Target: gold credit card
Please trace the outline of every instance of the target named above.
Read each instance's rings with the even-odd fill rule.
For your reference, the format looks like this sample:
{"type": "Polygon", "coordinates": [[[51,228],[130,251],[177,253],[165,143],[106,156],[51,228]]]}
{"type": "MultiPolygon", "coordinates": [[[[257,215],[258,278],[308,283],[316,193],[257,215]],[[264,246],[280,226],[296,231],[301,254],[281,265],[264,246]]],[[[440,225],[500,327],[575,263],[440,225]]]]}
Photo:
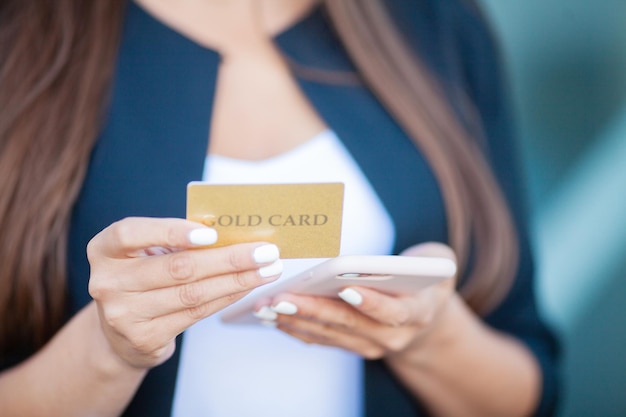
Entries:
{"type": "Polygon", "coordinates": [[[190,182],[187,188],[187,219],[214,227],[218,233],[218,241],[210,247],[216,247],[245,242],[264,241],[274,243],[280,248],[281,258],[318,258],[338,256],[340,247],[343,206],[344,185],[340,183],[272,184],[217,185],[200,182],[190,182]]]}

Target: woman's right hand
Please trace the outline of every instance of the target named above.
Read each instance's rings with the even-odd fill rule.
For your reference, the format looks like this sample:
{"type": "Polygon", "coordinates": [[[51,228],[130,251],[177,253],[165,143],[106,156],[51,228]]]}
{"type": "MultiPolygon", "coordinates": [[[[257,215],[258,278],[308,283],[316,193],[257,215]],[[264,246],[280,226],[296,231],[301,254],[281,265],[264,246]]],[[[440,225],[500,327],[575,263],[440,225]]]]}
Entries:
{"type": "Polygon", "coordinates": [[[241,298],[254,288],[277,279],[283,269],[276,245],[261,243],[247,243],[215,248],[202,247],[215,242],[217,235],[214,230],[194,222],[180,219],[127,218],[109,226],[91,240],[87,249],[91,270],[89,290],[97,305],[102,330],[114,353],[130,366],[138,368],[150,368],[167,360],[174,353],[176,336],[196,322],[213,314],[241,298]]]}

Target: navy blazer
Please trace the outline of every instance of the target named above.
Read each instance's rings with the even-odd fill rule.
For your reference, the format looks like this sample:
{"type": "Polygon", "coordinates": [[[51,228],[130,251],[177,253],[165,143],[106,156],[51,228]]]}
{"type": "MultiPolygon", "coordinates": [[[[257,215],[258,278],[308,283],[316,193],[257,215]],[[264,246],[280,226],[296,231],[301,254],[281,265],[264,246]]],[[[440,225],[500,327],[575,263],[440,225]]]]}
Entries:
{"type": "MultiPolygon", "coordinates": [[[[93,152],[88,172],[73,214],[69,243],[70,313],[75,312],[91,301],[87,291],[89,267],[85,254],[86,243],[97,233],[112,222],[128,216],[184,217],[186,183],[201,178],[206,153],[217,71],[220,57],[216,52],[198,45],[162,24],[133,3],[129,1],[110,104],[103,129],[93,152]]],[[[388,2],[398,24],[445,86],[462,86],[476,103],[483,118],[488,138],[488,156],[508,198],[522,235],[522,262],[513,290],[501,307],[486,318],[489,324],[520,339],[529,346],[541,363],[544,381],[542,400],[537,415],[550,415],[556,400],[556,343],[537,312],[533,291],[533,265],[526,237],[521,180],[516,167],[515,147],[495,50],[483,22],[473,9],[462,6],[459,0],[397,0],[388,2]]],[[[331,85],[298,78],[299,85],[326,123],[336,132],[368,178],[391,216],[396,229],[395,254],[415,243],[426,241],[447,241],[447,230],[442,199],[434,177],[423,157],[368,89],[361,85],[331,85]]],[[[290,59],[302,65],[346,71],[355,69],[330,28],[323,11],[319,9],[276,37],[277,44],[290,59]]],[[[365,361],[364,397],[367,416],[404,416],[427,415],[418,403],[400,386],[381,361],[365,361]]],[[[157,417],[170,415],[178,362],[177,354],[164,364],[150,371],[124,415],[157,417]]]]}

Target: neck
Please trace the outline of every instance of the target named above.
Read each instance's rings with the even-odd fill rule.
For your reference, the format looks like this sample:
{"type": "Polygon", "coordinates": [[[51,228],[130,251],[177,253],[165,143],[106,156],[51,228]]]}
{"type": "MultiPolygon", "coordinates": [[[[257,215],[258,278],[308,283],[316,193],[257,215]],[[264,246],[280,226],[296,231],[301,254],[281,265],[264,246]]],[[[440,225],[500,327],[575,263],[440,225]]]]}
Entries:
{"type": "Polygon", "coordinates": [[[314,7],[322,1],[320,0],[262,0],[258,2],[260,11],[261,18],[264,23],[265,29],[270,35],[275,35],[281,32],[308,13],[314,7]]]}
{"type": "Polygon", "coordinates": [[[167,0],[133,0],[138,4],[162,22],[202,45],[220,51],[228,50],[232,43],[248,43],[263,38],[270,38],[283,31],[307,14],[320,0],[179,0],[175,1],[167,0]]]}

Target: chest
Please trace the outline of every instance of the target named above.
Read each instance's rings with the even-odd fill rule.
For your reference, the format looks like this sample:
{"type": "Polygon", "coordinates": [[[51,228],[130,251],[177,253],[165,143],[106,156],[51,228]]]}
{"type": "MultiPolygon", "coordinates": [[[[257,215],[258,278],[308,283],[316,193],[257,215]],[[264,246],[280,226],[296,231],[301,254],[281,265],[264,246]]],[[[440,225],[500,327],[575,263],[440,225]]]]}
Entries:
{"type": "Polygon", "coordinates": [[[225,2],[187,2],[184,6],[156,0],[136,0],[145,14],[189,40],[220,54],[214,101],[210,115],[209,152],[238,159],[255,160],[267,159],[290,150],[308,140],[324,129],[325,125],[300,90],[286,63],[280,49],[274,44],[274,38],[291,29],[316,6],[319,0],[292,0],[288,2],[280,2],[261,0],[241,0],[225,2]]]}
{"type": "MultiPolygon", "coordinates": [[[[185,217],[185,193],[187,182],[201,178],[207,151],[207,140],[213,141],[212,131],[217,122],[215,108],[219,94],[219,68],[221,57],[156,21],[130,2],[111,93],[110,107],[91,159],[81,192],[73,211],[68,239],[68,278],[70,311],[76,311],[90,301],[87,286],[90,268],[84,253],[87,242],[97,233],[112,222],[128,216],[185,217]]],[[[357,85],[346,86],[326,84],[299,78],[293,81],[316,114],[336,133],[384,205],[392,220],[396,232],[393,253],[419,241],[446,240],[447,233],[442,201],[437,184],[426,161],[399,127],[367,88],[357,85]]],[[[340,48],[321,13],[316,13],[276,40],[281,52],[302,65],[350,71],[354,69],[345,51],[340,48]]],[[[175,358],[149,373],[125,415],[162,415],[171,405],[177,362],[175,358]]],[[[374,370],[374,379],[380,380],[385,372],[374,370]]]]}
{"type": "Polygon", "coordinates": [[[290,71],[280,51],[269,39],[248,50],[239,45],[222,58],[218,68],[216,91],[209,135],[209,152],[238,159],[255,160],[267,159],[286,152],[304,143],[324,129],[326,125],[308,100],[290,71]]]}
{"type": "MultiPolygon", "coordinates": [[[[105,124],[93,152],[80,196],[74,208],[69,240],[69,268],[71,287],[84,290],[72,293],[72,304],[76,310],[89,301],[86,284],[89,271],[84,249],[91,237],[113,222],[128,216],[185,217],[186,183],[201,179],[207,150],[207,140],[213,127],[219,75],[220,55],[202,47],[159,23],[136,7],[130,7],[119,54],[110,105],[105,124]]],[[[396,234],[393,253],[416,243],[429,240],[446,241],[447,231],[442,200],[436,181],[426,160],[369,90],[362,85],[338,85],[295,79],[299,91],[327,126],[336,133],[382,202],[393,221],[396,234]]],[[[314,14],[277,41],[282,53],[305,65],[321,65],[347,71],[354,70],[345,52],[338,45],[321,14],[314,14]]]]}

